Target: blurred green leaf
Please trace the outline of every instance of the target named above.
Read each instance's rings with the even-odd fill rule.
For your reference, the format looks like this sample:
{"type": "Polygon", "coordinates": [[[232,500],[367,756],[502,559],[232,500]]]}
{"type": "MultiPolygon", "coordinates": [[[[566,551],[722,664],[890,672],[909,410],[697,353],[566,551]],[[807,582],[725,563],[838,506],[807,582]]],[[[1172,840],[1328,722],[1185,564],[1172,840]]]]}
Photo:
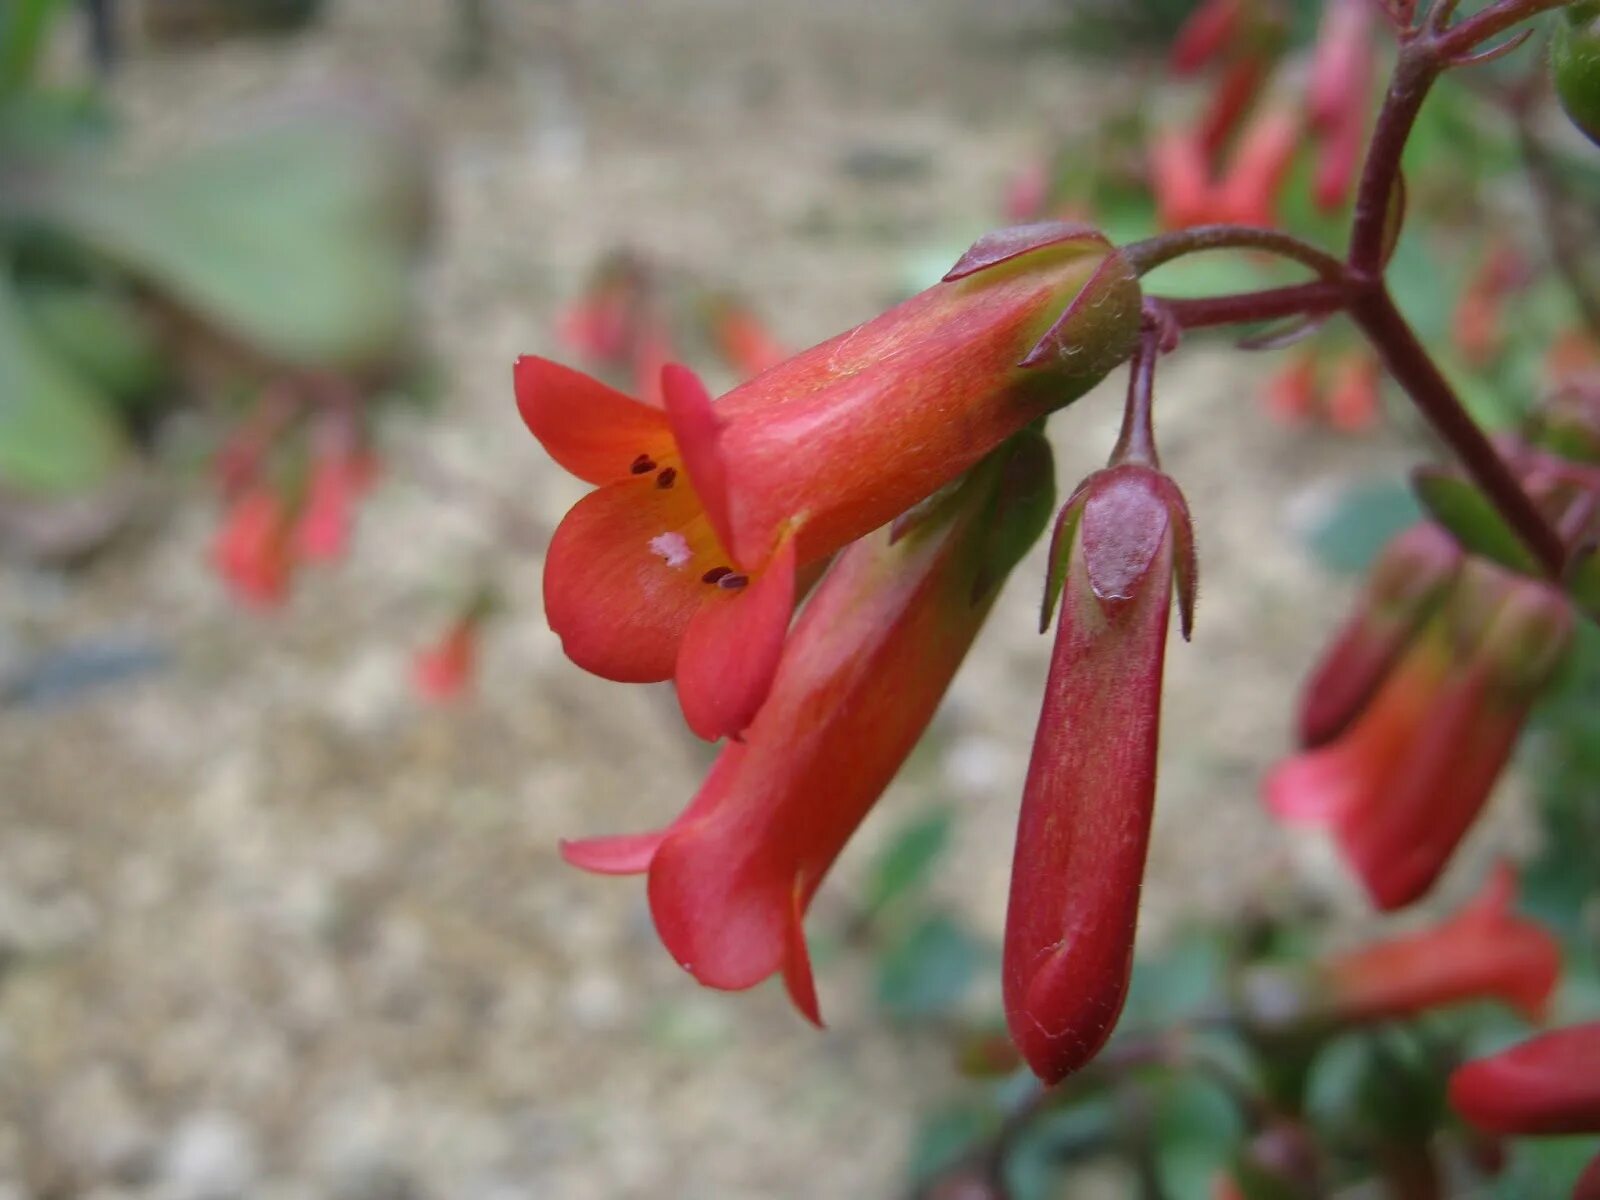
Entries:
{"type": "Polygon", "coordinates": [[[1545,1138],[1541,1139],[1520,1139],[1513,1143],[1510,1166],[1492,1184],[1488,1194],[1499,1200],[1531,1200],[1535,1198],[1568,1196],[1589,1160],[1600,1152],[1600,1144],[1593,1138],[1545,1138]]]}
{"type": "Polygon", "coordinates": [[[877,965],[876,991],[879,1003],[891,1014],[902,1019],[934,1016],[956,1007],[987,957],[982,946],[956,922],[944,914],[932,914],[911,928],[907,934],[887,947],[877,965]]]}
{"type": "Polygon", "coordinates": [[[91,166],[57,173],[30,197],[29,218],[85,243],[223,330],[286,364],[338,369],[370,367],[392,360],[404,348],[409,315],[408,274],[422,216],[421,164],[410,146],[352,109],[332,108],[317,115],[270,124],[132,176],[115,176],[91,166]]]}
{"type": "Polygon", "coordinates": [[[1124,1030],[1164,1026],[1177,1019],[1192,1015],[1221,998],[1225,984],[1226,952],[1217,931],[1191,927],[1182,933],[1158,955],[1138,958],[1135,963],[1121,1023],[1124,1030]]]}
{"type": "Polygon", "coordinates": [[[143,314],[131,300],[106,290],[65,284],[43,284],[19,288],[17,295],[23,310],[42,342],[93,385],[118,400],[128,402],[146,395],[162,381],[166,372],[160,343],[143,314]]]}
{"type": "Polygon", "coordinates": [[[1170,1200],[1210,1200],[1215,1180],[1237,1154],[1247,1129],[1232,1099],[1217,1084],[1201,1076],[1178,1076],[1162,1087],[1157,1097],[1154,1121],[1154,1142],[1160,1176],[1170,1200]]]}
{"type": "Polygon", "coordinates": [[[865,889],[864,903],[869,913],[876,914],[893,902],[922,888],[926,884],[934,866],[947,845],[953,816],[949,809],[937,809],[905,825],[876,859],[865,889]]]}
{"type": "Polygon", "coordinates": [[[32,81],[38,59],[47,41],[58,9],[62,7],[62,0],[0,0],[0,95],[17,90],[32,81]]]}
{"type": "Polygon", "coordinates": [[[1102,1094],[1083,1098],[1053,1109],[1028,1125],[1017,1138],[1006,1159],[1005,1174],[1010,1200],[1054,1200],[1063,1195],[1062,1178],[1065,1168],[1105,1151],[1118,1135],[1117,1111],[1110,1097],[1102,1094]]]}
{"type": "Polygon", "coordinates": [[[42,496],[61,495],[90,488],[104,481],[119,463],[124,447],[119,427],[101,396],[43,345],[23,315],[10,282],[0,276],[0,484],[42,496]]]}
{"type": "Polygon", "coordinates": [[[1309,530],[1308,544],[1319,563],[1330,570],[1343,573],[1363,572],[1387,542],[1421,518],[1422,511],[1411,489],[1400,481],[1386,480],[1356,482],[1344,489],[1331,507],[1309,530]]]}
{"type": "Polygon", "coordinates": [[[1424,508],[1469,550],[1518,571],[1539,574],[1539,566],[1487,497],[1473,484],[1448,471],[1432,468],[1419,468],[1413,475],[1414,488],[1424,508]]]}
{"type": "Polygon", "coordinates": [[[949,1168],[999,1127],[1002,1118],[998,1108],[975,1097],[962,1100],[935,1110],[923,1118],[914,1134],[908,1173],[913,1181],[922,1182],[949,1168]]]}

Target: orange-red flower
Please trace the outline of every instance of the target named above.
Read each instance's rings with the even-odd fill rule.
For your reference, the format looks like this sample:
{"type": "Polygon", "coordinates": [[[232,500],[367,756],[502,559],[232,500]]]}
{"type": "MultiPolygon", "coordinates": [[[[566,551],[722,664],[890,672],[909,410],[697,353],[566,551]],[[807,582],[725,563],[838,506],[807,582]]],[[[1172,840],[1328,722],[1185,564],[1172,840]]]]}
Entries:
{"type": "Polygon", "coordinates": [[[1174,484],[1154,467],[1128,462],[1090,475],[1063,511],[1052,548],[1045,620],[1060,596],[1060,621],[1022,805],[1006,923],[1002,980],[1008,1026],[1028,1065],[1049,1084],[1085,1064],[1101,1048],[1120,1014],[1130,977],[1138,904],[1152,815],[1165,642],[1175,580],[1187,634],[1194,591],[1193,543],[1186,506],[1174,484]]]}
{"type": "Polygon", "coordinates": [[[577,866],[605,873],[648,872],[648,894],[657,929],[668,950],[701,984],[724,989],[748,988],[780,970],[797,1007],[814,1022],[820,1018],[802,926],[805,910],[842,847],[912,750],[971,643],[1004,577],[1041,531],[1053,500],[1049,450],[1042,437],[1031,433],[1017,437],[983,463],[954,492],[937,497],[905,521],[858,541],[839,556],[806,606],[783,653],[769,697],[740,741],[727,744],[688,809],[664,832],[566,843],[562,853],[577,866]]]}
{"type": "Polygon", "coordinates": [[[212,560],[219,575],[240,600],[253,607],[274,607],[284,602],[295,563],[292,545],[293,515],[290,505],[278,491],[265,483],[252,486],[230,503],[213,545],[212,560]]]}
{"type": "Polygon", "coordinates": [[[753,377],[790,357],[789,349],[780,343],[754,311],[735,297],[717,294],[707,301],[707,315],[713,339],[722,358],[744,378],[753,377]]]}
{"type": "MultiPolygon", "coordinates": [[[[1600,1132],[1600,1025],[1599,1021],[1546,1032],[1501,1052],[1460,1066],[1450,1077],[1448,1093],[1451,1106],[1474,1127],[1491,1134],[1540,1136],[1600,1132]]],[[[1572,1200],[1600,1200],[1600,1158],[1594,1158],[1576,1182],[1572,1200]]]]}
{"type": "Polygon", "coordinates": [[[486,609],[484,605],[476,603],[449,623],[438,640],[419,651],[413,662],[413,681],[418,694],[424,699],[436,703],[445,703],[459,698],[471,687],[476,677],[481,629],[486,609]]]}
{"type": "Polygon", "coordinates": [[[1552,587],[1472,558],[1463,567],[1446,601],[1423,625],[1360,714],[1336,740],[1282,762],[1265,781],[1268,804],[1283,819],[1330,827],[1345,857],[1379,908],[1390,909],[1410,903],[1430,888],[1481,809],[1510,754],[1531,705],[1565,657],[1573,637],[1573,618],[1567,600],[1552,587]]]}
{"type": "Polygon", "coordinates": [[[1348,197],[1364,155],[1369,108],[1375,69],[1373,38],[1376,10],[1370,0],[1332,0],[1325,6],[1314,53],[1307,98],[1308,111],[1313,128],[1321,136],[1322,144],[1314,182],[1314,197],[1321,207],[1328,210],[1339,208],[1348,197]]]}
{"type": "Polygon", "coordinates": [[[1439,608],[1454,586],[1465,557],[1458,543],[1438,525],[1424,521],[1397,535],[1381,552],[1370,572],[1356,610],[1334,638],[1303,687],[1299,723],[1299,740],[1304,747],[1320,746],[1341,734],[1366,706],[1426,620],[1439,608]]]}
{"type": "Polygon", "coordinates": [[[603,677],[628,681],[676,679],[686,719],[704,737],[737,733],[750,723],[770,684],[794,603],[796,569],[829,556],[955,479],[1019,429],[1084,392],[1130,353],[1138,329],[1140,296],[1132,270],[1101,236],[1084,226],[1050,223],[992,233],[975,245],[940,283],[869,322],[777,365],[714,403],[691,373],[675,366],[662,372],[663,408],[650,407],[546,359],[524,357],[516,366],[517,404],[527,425],[561,466],[599,487],[566,515],[551,544],[545,570],[546,615],[572,660],[603,677]]]}
{"type": "Polygon", "coordinates": [[[1451,1004],[1480,999],[1498,999],[1531,1020],[1542,1020],[1561,971],[1561,945],[1543,926],[1514,914],[1516,880],[1509,866],[1499,865],[1478,895],[1450,920],[1420,931],[1389,938],[1330,958],[1322,964],[1324,1007],[1339,1020],[1358,1022],[1409,1016],[1451,1004]]]}

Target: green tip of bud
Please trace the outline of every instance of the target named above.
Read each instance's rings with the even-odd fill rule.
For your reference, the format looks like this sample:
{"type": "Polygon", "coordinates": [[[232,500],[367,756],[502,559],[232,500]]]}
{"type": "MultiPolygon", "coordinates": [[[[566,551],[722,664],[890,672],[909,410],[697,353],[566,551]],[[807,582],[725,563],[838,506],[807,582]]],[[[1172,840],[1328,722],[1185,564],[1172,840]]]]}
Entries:
{"type": "Polygon", "coordinates": [[[1555,90],[1562,107],[1575,126],[1591,141],[1600,146],[1600,17],[1591,12],[1584,14],[1577,11],[1591,9],[1591,5],[1571,5],[1567,12],[1567,20],[1556,23],[1551,45],[1551,67],[1555,90]]]}
{"type": "Polygon", "coordinates": [[[1049,248],[1075,247],[1080,250],[1097,249],[1110,250],[1111,244],[1097,229],[1083,222],[1049,221],[996,230],[981,236],[942,278],[942,282],[953,282],[1029,254],[1049,248]]]}

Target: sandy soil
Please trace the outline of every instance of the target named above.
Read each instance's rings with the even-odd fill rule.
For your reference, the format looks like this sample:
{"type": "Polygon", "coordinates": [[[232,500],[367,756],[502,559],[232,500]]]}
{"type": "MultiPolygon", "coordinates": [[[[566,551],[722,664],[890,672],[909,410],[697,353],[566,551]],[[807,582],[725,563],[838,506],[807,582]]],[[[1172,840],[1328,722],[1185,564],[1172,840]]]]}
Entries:
{"type": "MultiPolygon", "coordinates": [[[[698,991],[654,944],[638,886],[578,876],[556,860],[557,837],[658,823],[688,797],[708,753],[683,732],[666,692],[601,684],[567,665],[539,613],[539,544],[579,488],[544,460],[516,422],[507,381],[516,352],[554,350],[549,318],[601,252],[622,241],[754,296],[783,338],[805,345],[873,313],[927,247],[958,247],[990,222],[1004,174],[1058,131],[1089,120],[1104,85],[1036,46],[1043,6],[894,0],[628,0],[508,5],[492,74],[466,86],[443,79],[448,4],[343,0],[315,37],[196,56],[141,54],[116,86],[137,150],[184,140],[227,104],[352,78],[408,106],[437,137],[442,234],[424,288],[425,323],[447,384],[442,405],[387,427],[389,472],[369,507],[349,566],[310,578],[281,617],[259,620],[232,609],[203,565],[212,514],[197,481],[171,486],[141,530],[78,577],[6,564],[0,618],[13,657],[107,636],[163,647],[167,668],[68,705],[0,712],[0,1197],[538,1200],[894,1196],[914,1110],[955,1083],[936,1046],[894,1034],[866,1003],[859,964],[836,962],[820,978],[832,1029],[821,1036],[793,1017],[774,988],[735,998],[698,991]],[[407,657],[442,617],[445,597],[492,559],[510,605],[490,640],[480,696],[448,712],[419,708],[406,687],[407,657]],[[522,545],[505,542],[506,507],[519,515],[522,545]]],[[[1299,550],[1294,517],[1350,472],[1394,469],[1394,450],[1284,432],[1260,420],[1235,361],[1202,347],[1183,353],[1163,383],[1162,445],[1199,521],[1205,580],[1197,638],[1171,657],[1163,790],[1146,899],[1149,937],[1184,913],[1221,914],[1297,879],[1289,850],[1258,814],[1253,779],[1283,746],[1289,688],[1345,596],[1299,550]]],[[[926,801],[957,803],[965,816],[940,886],[983,930],[999,930],[1013,821],[1048,647],[1034,632],[1038,556],[1020,570],[928,741],[816,908],[819,928],[839,918],[873,842],[926,801]]],[[[1056,421],[1064,483],[1096,465],[1111,443],[1118,405],[1107,391],[1056,421]]]]}

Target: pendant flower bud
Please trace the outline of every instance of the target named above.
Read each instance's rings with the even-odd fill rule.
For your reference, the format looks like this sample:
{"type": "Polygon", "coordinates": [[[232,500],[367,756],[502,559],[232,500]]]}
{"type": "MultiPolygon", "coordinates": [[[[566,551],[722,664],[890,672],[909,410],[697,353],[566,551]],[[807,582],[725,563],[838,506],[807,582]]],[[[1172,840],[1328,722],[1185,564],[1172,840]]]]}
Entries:
{"type": "MultiPolygon", "coordinates": [[[[1449,1103],[1467,1122],[1486,1133],[1504,1135],[1552,1135],[1600,1133],[1600,1022],[1591,1022],[1543,1033],[1497,1054],[1462,1065],[1451,1076],[1448,1088],[1449,1103]]],[[[1600,1200],[1600,1159],[1599,1155],[1589,1163],[1575,1184],[1572,1200],[1600,1200]]]]}
{"type": "Polygon", "coordinates": [[[1488,999],[1500,1000],[1533,1022],[1542,1019],[1561,972],[1561,947],[1556,938],[1541,925],[1514,914],[1516,879],[1509,866],[1499,865],[1478,895],[1453,917],[1434,927],[1390,938],[1328,959],[1322,966],[1324,1004],[1334,1018],[1348,1022],[1365,1022],[1410,1016],[1455,1003],[1488,999]]]}
{"type": "Polygon", "coordinates": [[[1323,10],[1308,89],[1308,107],[1313,128],[1321,134],[1322,143],[1313,186],[1315,201],[1326,211],[1337,209],[1347,201],[1365,152],[1368,114],[1375,70],[1373,38],[1376,10],[1369,0],[1330,0],[1323,10]]]}
{"type": "Polygon", "coordinates": [[[821,1023],[802,924],[807,907],[833,862],[919,739],[987,613],[1002,580],[1039,534],[1054,502],[1050,453],[1041,435],[1028,431],[1002,446],[955,488],[935,497],[892,529],[881,529],[842,551],[803,610],[778,664],[770,695],[741,740],[727,744],[689,808],[664,832],[565,843],[562,854],[574,865],[602,873],[648,873],[648,891],[656,928],[667,949],[701,984],[722,989],[746,989],[781,971],[796,1007],[812,1021],[821,1023]]]}
{"type": "Polygon", "coordinates": [[[1195,588],[1193,539],[1186,504],[1173,482],[1152,466],[1126,462],[1097,472],[1082,484],[1062,513],[1054,538],[1044,614],[1046,626],[1059,597],[1060,622],[1021,810],[1005,932],[1002,983],[1008,1026],[1031,1069],[1049,1084],[1084,1066],[1106,1041],[1123,1006],[1130,975],[1139,896],[1153,810],[1161,685],[1169,613],[1176,588],[1185,637],[1190,627],[1195,588]]]}
{"type": "Polygon", "coordinates": [[[256,484],[231,501],[212,547],[212,559],[217,572],[239,601],[253,608],[277,607],[285,601],[296,562],[292,550],[293,513],[290,505],[278,491],[265,484],[256,484]]]}
{"type": "Polygon", "coordinates": [[[794,602],[796,568],[826,558],[959,477],[1013,434],[1086,391],[1129,354],[1138,335],[1140,292],[1131,266],[1098,234],[1085,226],[1051,223],[999,231],[979,241],[937,285],[851,331],[793,357],[732,390],[715,404],[689,371],[671,366],[661,373],[665,408],[653,408],[545,359],[525,357],[516,364],[516,390],[522,418],[554,459],[598,489],[574,506],[554,535],[544,570],[547,617],[573,661],[601,676],[622,681],[676,680],[689,725],[706,738],[738,733],[749,723],[770,685],[794,602]]]}
{"type": "Polygon", "coordinates": [[[1566,598],[1544,583],[1513,575],[1473,558],[1464,565],[1448,600],[1420,631],[1359,716],[1336,740],[1281,763],[1266,779],[1267,804],[1281,819],[1330,827],[1344,856],[1378,907],[1388,910],[1413,902],[1430,888],[1482,808],[1508,758],[1532,703],[1565,659],[1574,637],[1573,616],[1566,598]]]}
{"type": "Polygon", "coordinates": [[[1375,562],[1354,615],[1347,621],[1312,672],[1302,694],[1299,723],[1300,742],[1303,747],[1318,747],[1341,734],[1365,707],[1422,625],[1443,603],[1455,583],[1465,557],[1456,541],[1438,525],[1421,522],[1393,538],[1375,562]]]}
{"type": "Polygon", "coordinates": [[[333,562],[347,554],[356,517],[356,506],[362,494],[370,487],[377,470],[375,460],[361,449],[340,437],[338,444],[319,447],[313,461],[305,499],[294,534],[295,545],[299,557],[306,562],[333,562]]]}

